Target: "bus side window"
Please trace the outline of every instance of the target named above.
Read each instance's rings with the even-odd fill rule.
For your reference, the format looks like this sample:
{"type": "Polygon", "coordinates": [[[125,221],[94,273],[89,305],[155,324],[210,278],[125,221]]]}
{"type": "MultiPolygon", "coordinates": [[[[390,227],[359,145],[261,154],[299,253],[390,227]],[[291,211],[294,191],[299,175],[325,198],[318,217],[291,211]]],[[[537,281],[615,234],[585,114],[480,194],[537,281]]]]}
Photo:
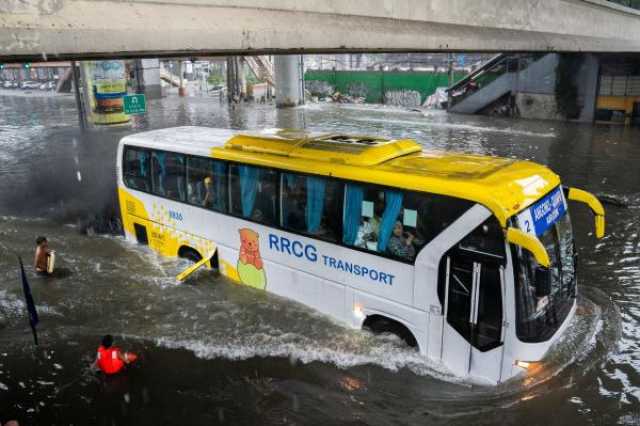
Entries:
{"type": "Polygon", "coordinates": [[[321,177],[300,175],[289,173],[281,173],[282,179],[281,186],[282,190],[281,219],[282,227],[293,231],[311,235],[318,238],[331,241],[337,241],[339,226],[339,217],[342,210],[342,183],[335,180],[321,177]]]}
{"type": "Polygon", "coordinates": [[[165,183],[166,197],[175,200],[186,202],[185,173],[185,156],[181,154],[170,153],[166,153],[166,176],[165,183]]]}
{"type": "Polygon", "coordinates": [[[475,229],[458,244],[459,249],[480,255],[494,258],[503,262],[505,258],[505,243],[502,228],[495,216],[492,216],[475,229]]]}
{"type": "Polygon", "coordinates": [[[213,177],[209,176],[208,171],[208,164],[211,160],[199,157],[187,157],[187,199],[188,203],[200,206],[204,206],[205,192],[205,188],[208,188],[207,182],[213,183],[213,177]],[[210,179],[205,182],[206,178],[210,179]]]}
{"type": "Polygon", "coordinates": [[[210,204],[212,209],[221,212],[227,212],[227,203],[228,199],[227,188],[228,190],[227,181],[227,163],[214,160],[210,162],[210,174],[213,178],[213,182],[211,186],[211,197],[207,197],[207,189],[205,186],[205,198],[202,202],[206,205],[210,204]]]}
{"type": "Polygon", "coordinates": [[[187,200],[191,204],[222,212],[226,212],[227,196],[226,191],[227,187],[226,182],[227,180],[226,163],[202,157],[189,157],[187,164],[187,200]]]}
{"type": "Polygon", "coordinates": [[[343,223],[343,241],[346,245],[359,247],[370,251],[384,254],[405,261],[412,262],[423,247],[471,206],[470,202],[449,197],[408,191],[402,191],[396,188],[386,188],[363,184],[349,183],[345,185],[343,223]]]}
{"type": "Polygon", "coordinates": [[[380,205],[383,201],[378,200],[378,191],[374,188],[368,185],[352,183],[347,183],[344,190],[343,227],[342,239],[343,243],[349,246],[354,246],[366,249],[372,251],[377,251],[377,247],[380,219],[378,214],[380,209],[376,204],[380,205]]]}
{"type": "Polygon", "coordinates": [[[394,242],[397,237],[394,233],[402,208],[403,192],[395,189],[385,189],[371,185],[351,183],[346,183],[344,194],[343,229],[343,244],[358,247],[374,252],[397,255],[401,257],[412,258],[410,253],[395,253],[396,249],[406,248],[394,242]]]}
{"type": "Polygon", "coordinates": [[[146,150],[127,147],[124,152],[123,171],[123,179],[126,186],[130,188],[147,192],[150,191],[149,166],[149,154],[146,150]]]}
{"type": "Polygon", "coordinates": [[[278,185],[278,172],[274,170],[246,165],[234,165],[230,165],[230,183],[231,213],[242,218],[269,225],[278,225],[277,215],[278,185]]]}

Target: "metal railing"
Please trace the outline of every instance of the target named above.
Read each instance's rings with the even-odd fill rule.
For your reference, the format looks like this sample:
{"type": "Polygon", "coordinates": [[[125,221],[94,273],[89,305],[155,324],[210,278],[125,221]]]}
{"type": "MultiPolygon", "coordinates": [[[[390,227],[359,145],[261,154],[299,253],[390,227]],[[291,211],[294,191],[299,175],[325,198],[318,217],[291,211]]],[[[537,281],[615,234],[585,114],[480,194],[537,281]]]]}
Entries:
{"type": "Polygon", "coordinates": [[[514,71],[513,66],[513,57],[501,54],[493,58],[475,71],[449,88],[448,90],[450,102],[449,108],[461,102],[468,97],[490,84],[501,76],[509,72],[514,71]]]}

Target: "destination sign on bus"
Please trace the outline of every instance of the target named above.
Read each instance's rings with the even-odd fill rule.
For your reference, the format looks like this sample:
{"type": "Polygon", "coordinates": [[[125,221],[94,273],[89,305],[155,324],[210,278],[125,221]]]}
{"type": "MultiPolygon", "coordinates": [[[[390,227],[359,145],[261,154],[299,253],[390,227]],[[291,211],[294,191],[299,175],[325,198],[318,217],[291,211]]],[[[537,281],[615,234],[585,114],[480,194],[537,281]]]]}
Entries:
{"type": "Polygon", "coordinates": [[[518,221],[520,228],[526,232],[538,236],[543,235],[545,231],[562,217],[563,217],[567,210],[567,204],[561,187],[558,187],[524,211],[518,215],[518,221]]]}

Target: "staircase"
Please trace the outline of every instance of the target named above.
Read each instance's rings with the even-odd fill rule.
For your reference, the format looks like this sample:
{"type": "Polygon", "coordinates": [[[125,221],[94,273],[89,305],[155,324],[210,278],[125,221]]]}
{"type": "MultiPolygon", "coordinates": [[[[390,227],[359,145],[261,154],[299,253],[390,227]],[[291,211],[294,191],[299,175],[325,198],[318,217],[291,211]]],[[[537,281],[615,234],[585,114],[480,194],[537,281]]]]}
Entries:
{"type": "Polygon", "coordinates": [[[165,81],[171,85],[175,87],[180,87],[180,80],[179,76],[177,76],[169,72],[163,68],[161,66],[160,73],[160,79],[165,81]]]}
{"type": "Polygon", "coordinates": [[[73,74],[73,68],[70,66],[58,80],[56,87],[56,93],[67,93],[71,92],[72,88],[73,74]]]}
{"type": "Polygon", "coordinates": [[[472,73],[449,88],[450,103],[448,107],[449,112],[472,114],[478,113],[509,93],[516,93],[518,84],[518,78],[525,77],[527,72],[536,71],[536,68],[544,69],[555,66],[554,58],[550,54],[518,55],[501,54],[495,56],[472,73]]]}
{"type": "Polygon", "coordinates": [[[246,56],[243,58],[257,79],[261,81],[267,82],[270,86],[275,87],[274,80],[274,76],[273,65],[267,56],[246,56]]]}

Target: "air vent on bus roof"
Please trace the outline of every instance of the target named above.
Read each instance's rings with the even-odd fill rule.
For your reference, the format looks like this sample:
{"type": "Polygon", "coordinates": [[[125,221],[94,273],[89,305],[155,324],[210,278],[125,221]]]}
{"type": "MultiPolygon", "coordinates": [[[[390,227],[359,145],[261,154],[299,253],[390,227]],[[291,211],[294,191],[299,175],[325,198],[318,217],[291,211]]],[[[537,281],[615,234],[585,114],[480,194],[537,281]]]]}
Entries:
{"type": "Polygon", "coordinates": [[[324,141],[332,141],[337,142],[358,144],[372,146],[384,141],[383,139],[378,139],[367,137],[362,137],[342,135],[335,135],[322,138],[317,140],[324,141]]]}

